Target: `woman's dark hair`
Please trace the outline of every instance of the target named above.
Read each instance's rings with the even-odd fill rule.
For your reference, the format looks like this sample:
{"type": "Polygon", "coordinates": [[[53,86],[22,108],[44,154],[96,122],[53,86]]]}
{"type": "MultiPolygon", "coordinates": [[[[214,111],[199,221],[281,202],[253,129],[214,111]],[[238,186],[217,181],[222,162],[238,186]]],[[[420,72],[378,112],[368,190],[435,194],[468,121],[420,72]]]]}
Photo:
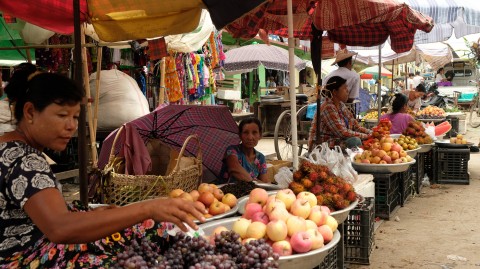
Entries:
{"type": "Polygon", "coordinates": [[[83,91],[77,88],[74,82],[70,79],[62,75],[50,73],[44,73],[34,74],[37,70],[35,66],[31,64],[22,64],[22,67],[16,69],[10,80],[9,84],[5,87],[5,91],[11,104],[14,104],[14,117],[19,122],[23,116],[23,108],[26,102],[31,102],[34,106],[36,110],[41,111],[51,104],[54,103],[61,105],[68,104],[75,104],[80,102],[83,97],[83,91]]]}
{"type": "Polygon", "coordinates": [[[444,70],[443,66],[441,69],[440,67],[437,71],[437,74],[441,73],[440,72],[444,70]]]}
{"type": "Polygon", "coordinates": [[[337,76],[333,76],[327,81],[326,85],[326,89],[330,91],[331,92],[335,91],[333,90],[338,90],[342,85],[346,83],[346,80],[341,77],[337,76]]]}
{"type": "Polygon", "coordinates": [[[418,92],[421,92],[426,93],[426,89],[425,87],[421,82],[420,84],[416,86],[415,90],[418,92]]]}
{"type": "Polygon", "coordinates": [[[392,114],[394,114],[399,113],[402,108],[407,104],[408,100],[407,96],[401,93],[397,93],[396,95],[395,93],[394,99],[392,103],[392,114]]]}
{"type": "Polygon", "coordinates": [[[248,124],[254,123],[258,126],[260,134],[262,134],[262,129],[260,121],[256,118],[250,117],[252,118],[248,118],[241,121],[239,125],[239,134],[241,134],[245,125],[248,124]]]}

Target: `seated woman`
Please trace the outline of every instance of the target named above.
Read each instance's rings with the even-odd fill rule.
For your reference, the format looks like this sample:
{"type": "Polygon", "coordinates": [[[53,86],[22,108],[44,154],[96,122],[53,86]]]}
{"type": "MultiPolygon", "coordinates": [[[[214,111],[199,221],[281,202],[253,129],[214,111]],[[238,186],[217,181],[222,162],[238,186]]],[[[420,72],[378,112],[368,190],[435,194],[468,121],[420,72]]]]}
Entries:
{"type": "Polygon", "coordinates": [[[166,246],[166,227],[172,227],[171,222],[186,232],[186,225],[197,228],[189,214],[204,222],[205,208],[180,198],[162,198],[143,201],[123,207],[106,206],[90,212],[84,205],[68,206],[59,190],[59,183],[41,152],[46,148],[62,152],[77,129],[83,92],[73,81],[61,75],[50,73],[33,74],[27,70],[16,70],[5,90],[14,108],[14,116],[17,121],[16,129],[0,137],[0,268],[108,268],[117,263],[117,253],[123,252],[126,245],[141,238],[147,238],[158,246],[166,246]],[[171,223],[159,223],[163,221],[171,223]]]}
{"type": "Polygon", "coordinates": [[[421,98],[425,95],[426,91],[426,87],[422,84],[417,85],[417,86],[414,91],[410,91],[408,94],[408,101],[407,106],[415,113],[416,113],[420,110],[422,103],[421,98]]]}
{"type": "MultiPolygon", "coordinates": [[[[326,86],[327,94],[329,95],[321,105],[319,143],[327,142],[331,148],[336,145],[349,148],[362,145],[361,140],[367,138],[371,132],[371,131],[359,125],[359,124],[345,104],[348,98],[348,91],[346,83],[346,80],[338,76],[333,76],[327,81],[326,86]]],[[[312,123],[308,143],[310,152],[312,150],[316,139],[316,134],[317,114],[315,113],[312,123]]]]}
{"type": "Polygon", "coordinates": [[[222,179],[218,183],[234,183],[237,181],[244,181],[249,182],[255,180],[259,180],[268,183],[266,161],[265,157],[262,153],[258,152],[255,148],[262,136],[262,128],[259,120],[255,118],[247,118],[249,119],[242,120],[239,125],[239,134],[241,142],[240,144],[227,147],[223,162],[221,173],[222,179]]]}
{"type": "Polygon", "coordinates": [[[414,120],[412,116],[406,113],[408,106],[407,107],[408,98],[404,94],[398,93],[393,98],[391,105],[391,112],[381,116],[380,119],[386,118],[390,120],[392,124],[390,131],[391,134],[402,134],[407,127],[410,121],[414,120]]]}

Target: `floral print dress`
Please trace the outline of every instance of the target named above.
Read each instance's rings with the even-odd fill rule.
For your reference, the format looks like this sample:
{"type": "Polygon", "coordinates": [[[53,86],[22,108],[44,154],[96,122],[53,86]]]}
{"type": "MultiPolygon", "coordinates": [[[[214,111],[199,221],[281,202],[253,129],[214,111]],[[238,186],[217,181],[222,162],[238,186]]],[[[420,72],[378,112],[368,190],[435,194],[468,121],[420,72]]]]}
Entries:
{"type": "MultiPolygon", "coordinates": [[[[0,268],[107,268],[116,262],[116,254],[124,249],[125,245],[129,245],[130,240],[146,237],[164,247],[168,244],[168,235],[167,230],[172,229],[174,225],[167,223],[156,223],[152,220],[147,220],[134,226],[100,240],[85,244],[58,244],[50,242],[41,232],[22,209],[25,204],[32,195],[46,188],[56,188],[58,184],[47,162],[39,151],[22,142],[13,141],[0,144],[0,268]]],[[[72,211],[84,211],[88,210],[77,201],[68,207],[72,211]]]]}
{"type": "Polygon", "coordinates": [[[241,166],[254,178],[258,178],[259,175],[267,173],[267,169],[265,156],[261,153],[255,150],[255,154],[256,156],[254,162],[249,162],[246,156],[241,149],[241,145],[232,145],[227,147],[225,155],[223,161],[223,163],[220,175],[222,176],[222,181],[217,183],[235,183],[237,180],[229,175],[226,160],[229,156],[233,155],[237,157],[241,166]]]}

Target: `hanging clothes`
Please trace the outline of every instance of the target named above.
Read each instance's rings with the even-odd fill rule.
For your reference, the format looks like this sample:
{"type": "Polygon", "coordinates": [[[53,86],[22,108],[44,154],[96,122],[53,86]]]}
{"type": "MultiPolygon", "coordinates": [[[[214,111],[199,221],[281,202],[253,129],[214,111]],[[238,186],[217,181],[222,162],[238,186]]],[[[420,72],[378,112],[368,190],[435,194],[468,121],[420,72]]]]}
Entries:
{"type": "Polygon", "coordinates": [[[166,63],[165,80],[165,85],[168,97],[170,102],[176,102],[180,100],[183,96],[181,89],[180,83],[176,70],[176,66],[175,59],[170,56],[165,58],[166,63]]]}

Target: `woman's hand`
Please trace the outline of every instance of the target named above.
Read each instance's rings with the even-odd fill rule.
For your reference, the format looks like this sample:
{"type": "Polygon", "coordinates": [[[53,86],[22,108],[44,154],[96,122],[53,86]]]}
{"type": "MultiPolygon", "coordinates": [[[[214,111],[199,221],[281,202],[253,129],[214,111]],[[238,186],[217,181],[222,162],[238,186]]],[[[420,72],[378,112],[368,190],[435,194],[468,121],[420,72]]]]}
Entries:
{"type": "Polygon", "coordinates": [[[196,230],[198,227],[193,221],[194,218],[204,222],[206,218],[202,215],[206,213],[204,206],[203,209],[199,204],[195,203],[179,198],[157,198],[159,199],[150,200],[149,205],[150,214],[155,221],[161,221],[170,222],[174,224],[179,227],[182,231],[186,232],[187,228],[184,223],[196,230]]]}

